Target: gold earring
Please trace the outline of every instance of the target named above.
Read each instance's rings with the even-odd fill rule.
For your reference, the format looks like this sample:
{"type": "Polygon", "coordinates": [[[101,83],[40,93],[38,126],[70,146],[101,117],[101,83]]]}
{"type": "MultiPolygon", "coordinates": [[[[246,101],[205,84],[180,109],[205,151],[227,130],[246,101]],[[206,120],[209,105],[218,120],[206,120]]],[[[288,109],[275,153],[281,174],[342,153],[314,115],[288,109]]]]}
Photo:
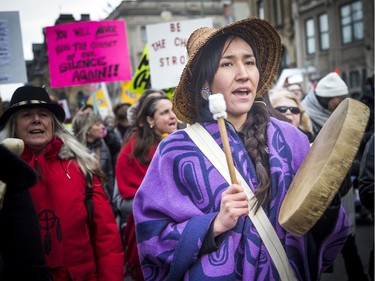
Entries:
{"type": "Polygon", "coordinates": [[[150,124],[150,125],[151,130],[154,126],[153,124],[150,124]]]}

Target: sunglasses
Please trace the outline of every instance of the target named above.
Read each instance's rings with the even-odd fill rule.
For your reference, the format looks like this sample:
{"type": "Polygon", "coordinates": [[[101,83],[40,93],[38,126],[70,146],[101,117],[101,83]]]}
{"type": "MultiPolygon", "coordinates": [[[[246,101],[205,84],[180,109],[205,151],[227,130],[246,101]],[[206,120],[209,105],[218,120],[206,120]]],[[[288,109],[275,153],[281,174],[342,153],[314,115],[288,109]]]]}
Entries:
{"type": "Polygon", "coordinates": [[[301,112],[299,107],[283,106],[278,106],[274,108],[281,113],[285,113],[289,110],[292,114],[300,114],[300,112],[301,112]]]}

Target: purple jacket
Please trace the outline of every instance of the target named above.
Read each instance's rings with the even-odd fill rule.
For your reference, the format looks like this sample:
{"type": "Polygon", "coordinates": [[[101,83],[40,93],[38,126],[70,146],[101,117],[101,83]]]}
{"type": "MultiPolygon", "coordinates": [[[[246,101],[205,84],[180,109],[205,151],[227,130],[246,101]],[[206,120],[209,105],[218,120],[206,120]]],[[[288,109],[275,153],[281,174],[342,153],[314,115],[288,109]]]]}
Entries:
{"type": "MultiPolygon", "coordinates": [[[[205,254],[201,253],[202,244],[210,228],[211,223],[219,211],[221,194],[229,185],[221,175],[212,165],[182,129],[165,138],[160,144],[134,200],[134,213],[139,254],[141,261],[143,273],[146,280],[255,280],[280,280],[278,273],[257,231],[248,217],[241,218],[233,229],[221,235],[218,249],[205,254]]],[[[319,279],[321,272],[332,263],[340,251],[348,233],[347,219],[342,207],[338,206],[335,211],[328,209],[321,219],[329,218],[323,228],[318,229],[319,239],[314,236],[314,232],[310,231],[299,237],[287,232],[278,223],[279,210],[288,189],[297,171],[309,149],[309,142],[305,135],[289,124],[272,118],[267,130],[272,189],[272,199],[269,210],[265,210],[284,247],[297,279],[306,281],[319,279]]],[[[254,192],[258,184],[254,166],[238,135],[231,130],[227,129],[234,162],[237,168],[254,192]]],[[[220,133],[216,122],[202,124],[222,148],[220,133]]]]}

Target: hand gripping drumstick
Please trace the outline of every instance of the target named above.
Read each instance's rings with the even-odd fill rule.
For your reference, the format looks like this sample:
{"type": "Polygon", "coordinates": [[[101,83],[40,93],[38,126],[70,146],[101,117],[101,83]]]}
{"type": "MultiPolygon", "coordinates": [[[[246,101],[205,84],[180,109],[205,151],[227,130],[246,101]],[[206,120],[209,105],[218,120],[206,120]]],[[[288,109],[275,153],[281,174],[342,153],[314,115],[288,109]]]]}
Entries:
{"type": "Polygon", "coordinates": [[[23,153],[24,147],[24,143],[21,139],[15,138],[5,138],[1,144],[2,145],[12,152],[18,155],[19,156],[23,153]]]}
{"type": "MultiPolygon", "coordinates": [[[[18,155],[19,156],[21,155],[24,149],[24,143],[21,139],[11,138],[6,138],[0,145],[1,145],[5,147],[12,152],[18,155]]],[[[1,209],[3,204],[3,200],[2,199],[4,198],[7,188],[6,184],[0,180],[0,209],[1,209]]]]}
{"type": "Polygon", "coordinates": [[[225,155],[232,184],[238,184],[238,181],[236,177],[232,156],[229,144],[224,118],[227,118],[226,107],[224,96],[220,93],[216,93],[218,94],[213,94],[209,96],[209,107],[210,111],[213,115],[213,119],[217,120],[223,145],[225,155]]]}

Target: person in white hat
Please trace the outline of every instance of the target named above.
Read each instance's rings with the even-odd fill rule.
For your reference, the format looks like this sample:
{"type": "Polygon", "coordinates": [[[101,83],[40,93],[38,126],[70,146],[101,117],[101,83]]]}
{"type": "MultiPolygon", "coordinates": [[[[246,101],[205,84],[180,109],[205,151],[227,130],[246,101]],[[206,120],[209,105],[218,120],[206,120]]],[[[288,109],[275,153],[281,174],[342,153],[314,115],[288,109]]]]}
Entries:
{"type": "MultiPolygon", "coordinates": [[[[333,112],[343,100],[349,97],[349,90],[347,85],[339,75],[335,72],[331,72],[319,80],[314,93],[310,93],[302,102],[302,104],[309,115],[313,125],[314,132],[317,136],[320,131],[333,112]]],[[[355,237],[355,216],[354,203],[355,199],[354,194],[353,184],[350,176],[355,174],[353,166],[345,178],[344,178],[339,191],[343,205],[349,218],[350,228],[350,232],[342,250],[343,257],[345,261],[345,265],[346,271],[350,280],[366,281],[367,279],[364,272],[362,262],[358,253],[355,237]]]]}
{"type": "Polygon", "coordinates": [[[331,72],[322,78],[318,83],[316,87],[315,92],[307,95],[302,102],[302,106],[306,109],[308,115],[309,115],[313,125],[314,134],[317,135],[321,129],[323,125],[328,119],[332,113],[344,99],[349,97],[349,92],[348,87],[339,75],[335,72],[331,72]]]}

